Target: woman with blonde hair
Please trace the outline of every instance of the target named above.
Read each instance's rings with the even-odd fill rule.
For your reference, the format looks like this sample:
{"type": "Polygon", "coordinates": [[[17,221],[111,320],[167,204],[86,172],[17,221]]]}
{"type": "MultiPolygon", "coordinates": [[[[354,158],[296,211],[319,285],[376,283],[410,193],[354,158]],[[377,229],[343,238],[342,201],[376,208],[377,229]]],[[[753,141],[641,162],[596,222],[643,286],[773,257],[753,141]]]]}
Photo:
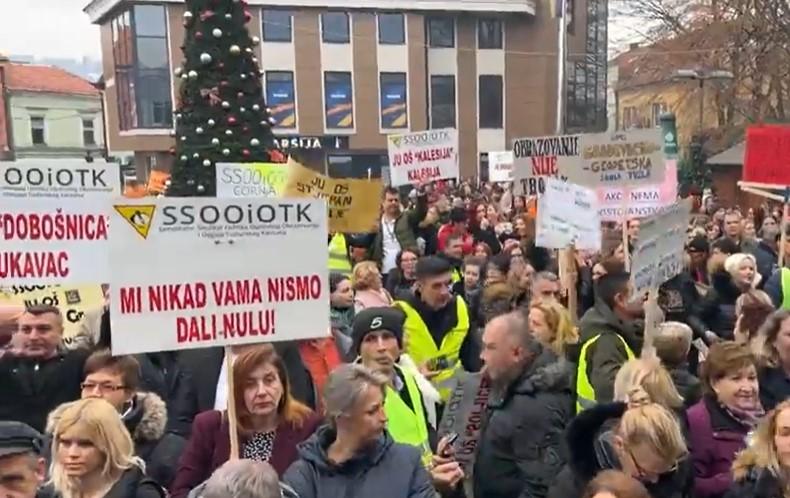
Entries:
{"type": "Polygon", "coordinates": [[[574,327],[569,311],[558,302],[551,300],[535,300],[529,308],[528,321],[530,332],[544,346],[550,348],[559,358],[569,358],[572,351],[579,341],[578,330],[574,327]]]}
{"type": "Polygon", "coordinates": [[[375,263],[371,261],[363,261],[354,266],[352,276],[352,284],[355,292],[354,301],[355,314],[366,308],[391,306],[393,301],[391,295],[383,286],[381,273],[375,263]]]}
{"type": "Polygon", "coordinates": [[[571,450],[568,463],[558,476],[548,492],[548,498],[582,498],[585,487],[600,473],[609,470],[619,470],[638,480],[646,487],[652,498],[678,498],[690,495],[692,482],[688,477],[689,470],[685,459],[688,453],[687,445],[677,420],[673,413],[661,405],[649,403],[629,408],[628,404],[637,405],[646,395],[643,390],[635,389],[628,403],[622,402],[600,404],[579,413],[569,426],[567,433],[567,447],[571,450]]]}
{"type": "Polygon", "coordinates": [[[633,400],[633,393],[641,389],[647,397],[647,402],[656,403],[673,411],[681,410],[684,405],[684,400],[677,390],[668,371],[661,365],[659,358],[640,358],[627,361],[619,370],[614,381],[614,400],[640,404],[638,400],[633,400]]]}
{"type": "Polygon", "coordinates": [[[757,355],[758,365],[758,377],[760,389],[760,398],[764,409],[770,410],[783,400],[790,398],[790,386],[787,379],[790,375],[790,310],[780,309],[771,314],[762,326],[758,333],[758,341],[759,346],[757,355]]]}
{"type": "Polygon", "coordinates": [[[748,447],[737,456],[732,469],[734,484],[726,495],[727,498],[779,498],[788,496],[790,489],[790,400],[781,403],[760,422],[748,447]]]}
{"type": "Polygon", "coordinates": [[[135,454],[133,441],[116,410],[111,404],[102,399],[90,398],[65,404],[53,432],[51,475],[50,482],[56,494],[63,498],[162,498],[166,496],[165,491],[154,481],[145,477],[145,464],[135,454]]]}

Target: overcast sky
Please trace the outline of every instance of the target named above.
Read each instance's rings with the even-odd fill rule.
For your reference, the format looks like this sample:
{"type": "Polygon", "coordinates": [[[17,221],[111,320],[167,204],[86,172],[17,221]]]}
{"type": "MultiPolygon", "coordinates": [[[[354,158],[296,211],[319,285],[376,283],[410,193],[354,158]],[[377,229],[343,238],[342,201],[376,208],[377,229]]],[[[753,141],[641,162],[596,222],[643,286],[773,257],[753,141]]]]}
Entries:
{"type": "Polygon", "coordinates": [[[0,0],[0,53],[46,57],[57,57],[80,58],[84,56],[100,58],[100,43],[98,27],[91,24],[88,17],[82,10],[90,0],[0,0]]]}
{"type": "MultiPolygon", "coordinates": [[[[39,57],[56,57],[79,58],[85,56],[100,59],[99,27],[91,24],[87,16],[82,10],[90,0],[0,0],[2,11],[0,15],[0,53],[19,55],[33,55],[39,57]]],[[[610,53],[633,35],[625,30],[616,26],[610,26],[610,53]]]]}

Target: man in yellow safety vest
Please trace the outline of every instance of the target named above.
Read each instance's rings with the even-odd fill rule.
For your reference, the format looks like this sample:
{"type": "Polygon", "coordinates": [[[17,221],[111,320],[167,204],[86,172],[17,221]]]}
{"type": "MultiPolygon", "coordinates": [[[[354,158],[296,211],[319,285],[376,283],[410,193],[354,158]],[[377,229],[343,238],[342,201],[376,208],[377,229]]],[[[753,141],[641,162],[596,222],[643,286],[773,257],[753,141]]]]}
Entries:
{"type": "Polygon", "coordinates": [[[578,362],[576,387],[577,397],[577,413],[599,402],[612,401],[615,377],[622,364],[640,354],[642,350],[644,321],[638,319],[644,315],[642,299],[638,299],[632,302],[631,289],[629,285],[630,275],[621,269],[601,277],[596,284],[596,302],[593,308],[587,311],[579,323],[581,340],[581,348],[578,362]]]}
{"type": "Polygon", "coordinates": [[[422,372],[433,384],[439,392],[444,402],[448,400],[457,382],[459,373],[464,370],[474,372],[480,369],[479,342],[466,304],[462,298],[451,293],[452,281],[452,268],[447,261],[436,256],[429,256],[418,259],[415,270],[417,280],[413,296],[406,300],[396,301],[395,305],[405,312],[406,318],[404,328],[406,340],[405,352],[416,362],[422,372]]]}
{"type": "Polygon", "coordinates": [[[412,445],[421,448],[424,464],[429,463],[432,455],[430,441],[435,435],[435,430],[428,421],[426,406],[416,376],[402,368],[397,363],[401,354],[405,316],[400,309],[387,307],[366,308],[355,316],[352,335],[353,341],[353,350],[359,354],[359,360],[365,367],[385,375],[391,381],[386,390],[384,410],[387,416],[387,429],[396,442],[412,445]]]}
{"type": "MultiPolygon", "coordinates": [[[[781,268],[777,269],[765,283],[764,290],[771,298],[775,307],[790,310],[790,228],[788,228],[785,239],[784,248],[784,264],[781,268]]],[[[781,246],[781,233],[777,236],[777,244],[781,246]]]]}
{"type": "Polygon", "coordinates": [[[352,266],[349,257],[349,245],[347,242],[345,234],[341,233],[336,233],[329,239],[328,250],[328,268],[330,272],[335,272],[350,276],[352,270],[352,266]]]}

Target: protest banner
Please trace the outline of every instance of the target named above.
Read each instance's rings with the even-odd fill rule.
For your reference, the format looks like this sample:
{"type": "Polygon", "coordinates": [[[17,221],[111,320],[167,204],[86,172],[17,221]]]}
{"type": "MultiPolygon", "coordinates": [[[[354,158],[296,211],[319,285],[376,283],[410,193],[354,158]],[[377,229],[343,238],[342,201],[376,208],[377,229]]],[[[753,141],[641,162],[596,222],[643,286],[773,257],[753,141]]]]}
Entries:
{"type": "Polygon", "coordinates": [[[379,207],[381,200],[382,183],[380,179],[363,180],[355,179],[341,179],[331,178],[311,170],[290,159],[287,167],[289,172],[286,184],[282,195],[286,197],[302,198],[307,197],[326,199],[329,222],[329,231],[334,232],[348,233],[359,232],[370,232],[376,225],[380,215],[379,207]]]}
{"type": "Polygon", "coordinates": [[[536,223],[536,238],[535,242],[538,247],[554,249],[563,249],[571,245],[583,250],[600,250],[602,237],[600,219],[598,215],[597,198],[593,190],[549,177],[545,180],[546,192],[538,200],[538,205],[536,223]]]}
{"type": "Polygon", "coordinates": [[[117,164],[97,161],[90,164],[83,159],[23,159],[15,162],[5,163],[0,180],[0,199],[16,199],[20,198],[37,199],[43,198],[56,199],[76,199],[98,197],[114,197],[120,195],[121,189],[119,168],[117,164]]]}
{"type": "Polygon", "coordinates": [[[503,151],[501,152],[489,152],[488,155],[489,181],[494,182],[511,182],[513,179],[513,151],[503,151]]]}
{"type": "Polygon", "coordinates": [[[448,401],[437,431],[440,438],[455,432],[459,437],[453,446],[455,459],[462,467],[467,478],[471,477],[474,465],[477,445],[481,434],[482,423],[486,414],[487,404],[491,389],[489,380],[482,373],[468,373],[462,375],[448,401]]]}
{"type": "Polygon", "coordinates": [[[314,199],[210,198],[181,198],[127,199],[116,199],[110,217],[110,260],[113,270],[110,280],[113,354],[127,354],[251,343],[306,339],[325,336],[329,327],[326,255],[327,227],[326,202],[314,199]]]}
{"type": "Polygon", "coordinates": [[[631,256],[631,277],[635,293],[634,298],[640,298],[645,292],[656,288],[682,271],[685,265],[685,244],[687,239],[686,235],[691,207],[691,199],[687,199],[661,209],[658,213],[646,218],[641,221],[639,236],[635,242],[631,256]]]}
{"type": "Polygon", "coordinates": [[[747,129],[743,171],[743,181],[754,186],[773,187],[783,188],[790,185],[790,126],[784,125],[761,125],[759,126],[751,126],[747,129]]]}
{"type": "Polygon", "coordinates": [[[104,304],[104,294],[101,285],[62,285],[37,285],[0,287],[0,305],[21,305],[25,307],[40,305],[48,305],[57,307],[60,311],[63,318],[64,332],[64,342],[67,346],[79,329],[80,324],[86,313],[94,312],[101,309],[104,304]]]}
{"type": "Polygon", "coordinates": [[[245,197],[277,197],[282,195],[287,180],[288,170],[287,165],[276,163],[216,163],[216,192],[218,198],[245,197]]]}
{"type": "Polygon", "coordinates": [[[388,135],[388,149],[391,185],[396,187],[401,185],[416,184],[422,181],[433,181],[443,179],[457,179],[459,174],[458,157],[458,134],[456,129],[449,128],[393,135],[388,135]]]}
{"type": "Polygon", "coordinates": [[[599,204],[599,213],[602,221],[611,221],[618,222],[624,219],[641,218],[652,215],[662,208],[676,201],[677,195],[677,161],[673,159],[666,159],[665,179],[661,184],[631,189],[627,188],[597,188],[597,192],[599,204]]]}
{"type": "Polygon", "coordinates": [[[513,179],[515,183],[516,191],[523,195],[536,196],[545,192],[545,184],[546,178],[553,177],[567,181],[566,172],[578,168],[580,163],[581,135],[559,135],[557,136],[520,138],[513,141],[513,179]]]}
{"type": "Polygon", "coordinates": [[[80,199],[4,199],[2,213],[0,217],[0,281],[5,285],[21,285],[102,283],[109,280],[107,228],[109,202],[96,197],[80,199]]]}

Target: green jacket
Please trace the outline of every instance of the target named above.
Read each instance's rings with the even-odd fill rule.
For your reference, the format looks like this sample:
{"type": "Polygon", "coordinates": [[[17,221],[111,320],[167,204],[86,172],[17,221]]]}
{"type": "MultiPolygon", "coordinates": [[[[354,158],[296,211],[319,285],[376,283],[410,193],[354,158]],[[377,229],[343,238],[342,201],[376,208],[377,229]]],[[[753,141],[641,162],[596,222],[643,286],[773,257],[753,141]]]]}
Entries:
{"type": "MultiPolygon", "coordinates": [[[[395,223],[395,235],[402,249],[409,248],[417,248],[417,240],[416,233],[418,225],[425,217],[427,213],[427,196],[423,194],[418,196],[416,205],[414,208],[403,211],[397,219],[395,223]]],[[[383,232],[379,221],[379,228],[372,236],[369,247],[369,251],[370,259],[381,265],[383,257],[383,232]]]]}
{"type": "Polygon", "coordinates": [[[629,322],[625,322],[618,318],[610,308],[602,301],[596,300],[595,306],[586,312],[579,323],[580,335],[580,346],[600,333],[600,337],[587,351],[588,378],[594,389],[598,403],[612,401],[614,396],[614,380],[619,369],[626,362],[628,357],[622,342],[617,338],[616,334],[621,336],[636,355],[640,355],[643,343],[644,323],[640,320],[629,322]]]}

